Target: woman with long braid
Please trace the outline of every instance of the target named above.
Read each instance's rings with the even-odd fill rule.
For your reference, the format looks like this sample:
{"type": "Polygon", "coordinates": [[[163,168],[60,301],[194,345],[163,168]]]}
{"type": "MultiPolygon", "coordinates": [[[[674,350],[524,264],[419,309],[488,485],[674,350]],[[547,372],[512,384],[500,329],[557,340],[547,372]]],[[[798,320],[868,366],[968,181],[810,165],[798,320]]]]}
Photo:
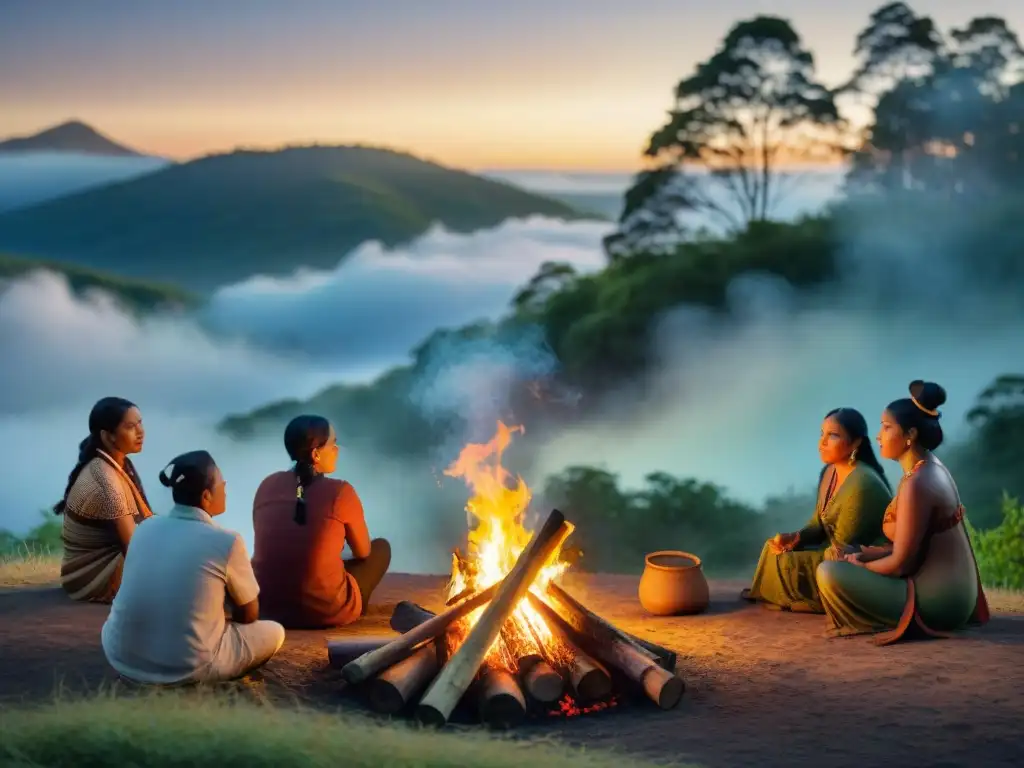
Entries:
{"type": "Polygon", "coordinates": [[[350,483],[328,477],[336,468],[339,451],[334,427],[323,417],[303,414],[289,422],[283,439],[289,456],[295,463],[292,469],[268,475],[257,490],[253,505],[254,545],[253,567],[261,590],[261,616],[278,621],[288,628],[317,628],[347,625],[364,614],[372,593],[386,572],[391,560],[390,544],[384,539],[370,539],[361,501],[350,483]],[[346,542],[352,551],[352,560],[341,559],[346,542]]]}
{"type": "Polygon", "coordinates": [[[134,403],[119,397],[105,397],[95,404],[89,415],[89,435],[80,443],[78,461],[70,473],[63,499],[53,507],[55,513],[63,516],[62,537],[64,548],[61,569],[61,585],[74,600],[110,603],[116,594],[120,584],[125,554],[137,524],[152,515],[142,483],[128,455],[142,451],[145,435],[140,411],[134,403]]]}

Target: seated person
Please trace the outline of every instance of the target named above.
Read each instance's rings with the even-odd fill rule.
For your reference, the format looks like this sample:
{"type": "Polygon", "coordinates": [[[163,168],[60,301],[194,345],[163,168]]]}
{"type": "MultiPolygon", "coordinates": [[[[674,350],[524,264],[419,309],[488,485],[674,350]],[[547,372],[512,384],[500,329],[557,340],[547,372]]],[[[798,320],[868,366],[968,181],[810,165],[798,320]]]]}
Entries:
{"type": "Polygon", "coordinates": [[[339,450],[334,429],[323,417],[306,415],[294,418],[285,429],[284,442],[289,456],[295,463],[292,470],[273,473],[260,484],[252,504],[255,535],[253,566],[262,591],[261,614],[292,628],[321,628],[348,625],[364,614],[373,592],[386,572],[391,560],[390,544],[384,539],[370,539],[360,499],[349,482],[325,477],[336,469],[339,450]],[[341,554],[347,541],[354,558],[344,561],[341,554]]]}
{"type": "Polygon", "coordinates": [[[943,441],[938,408],[947,401],[944,389],[937,384],[915,381],[910,384],[910,397],[892,401],[883,413],[878,440],[882,456],[899,462],[905,474],[885,515],[883,529],[889,544],[848,554],[843,561],[822,563],[816,570],[821,599],[831,624],[828,635],[834,637],[880,633],[876,640],[879,646],[897,641],[912,627],[922,634],[934,636],[962,628],[970,622],[985,623],[990,615],[971,542],[963,522],[964,511],[955,482],[947,469],[932,453],[943,441]]]}
{"type": "Polygon", "coordinates": [[[241,535],[218,526],[212,519],[226,510],[225,481],[211,456],[203,450],[177,456],[159,475],[162,484],[171,488],[175,505],[166,516],[155,517],[137,530],[125,561],[122,584],[101,633],[103,650],[110,664],[125,678],[142,683],[165,685],[223,681],[239,677],[267,662],[282,646],[286,633],[279,623],[259,620],[258,586],[241,535]]]}
{"type": "Polygon", "coordinates": [[[96,403],[89,414],[89,436],[80,443],[78,461],[69,476],[63,499],[54,506],[54,512],[63,516],[62,534],[63,552],[61,567],[61,586],[73,600],[109,603],[117,592],[121,579],[125,553],[138,523],[152,515],[141,481],[128,455],[142,451],[144,436],[141,413],[133,403],[119,397],[106,397],[96,403]]]}
{"type": "Polygon", "coordinates": [[[882,519],[891,496],[889,485],[867,438],[867,424],[862,414],[853,408],[839,408],[827,414],[822,425],[819,454],[825,466],[820,477],[816,510],[809,522],[798,532],[777,535],[765,543],[750,587],[740,595],[745,599],[762,602],[768,608],[808,613],[824,613],[815,576],[818,565],[825,559],[841,559],[846,553],[881,540],[882,519]]]}

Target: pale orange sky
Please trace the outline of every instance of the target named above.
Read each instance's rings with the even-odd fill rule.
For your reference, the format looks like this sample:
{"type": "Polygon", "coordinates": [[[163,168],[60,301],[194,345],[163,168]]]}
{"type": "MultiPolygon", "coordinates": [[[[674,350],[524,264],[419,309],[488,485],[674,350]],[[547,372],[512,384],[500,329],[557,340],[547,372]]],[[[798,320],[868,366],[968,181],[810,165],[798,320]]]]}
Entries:
{"type": "MultiPolygon", "coordinates": [[[[880,2],[854,0],[835,5],[817,0],[722,0],[712,3],[684,0],[521,0],[515,4],[488,0],[380,0],[373,4],[331,0],[272,1],[178,0],[174,4],[105,0],[63,5],[58,16],[32,0],[3,0],[0,13],[0,135],[25,134],[74,117],[141,151],[182,159],[241,146],[271,147],[289,143],[366,143],[391,146],[452,165],[476,169],[635,170],[649,134],[664,118],[676,82],[712,53],[731,23],[766,12],[790,18],[816,55],[820,75],[829,86],[841,82],[851,72],[854,37],[880,2]]],[[[1003,15],[1019,28],[1024,27],[1024,2],[993,0],[968,13],[952,0],[912,2],[918,12],[932,14],[944,29],[965,23],[972,15],[1003,15]]]]}

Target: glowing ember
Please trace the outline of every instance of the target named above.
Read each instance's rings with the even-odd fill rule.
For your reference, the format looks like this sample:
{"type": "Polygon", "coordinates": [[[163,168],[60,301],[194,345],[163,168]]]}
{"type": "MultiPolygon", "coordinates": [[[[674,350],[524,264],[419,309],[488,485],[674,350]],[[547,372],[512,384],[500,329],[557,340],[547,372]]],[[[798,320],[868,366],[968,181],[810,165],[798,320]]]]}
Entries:
{"type": "Polygon", "coordinates": [[[558,708],[548,712],[549,716],[558,717],[572,717],[597,712],[617,706],[618,700],[614,697],[606,701],[597,702],[591,705],[580,707],[577,703],[570,695],[566,694],[558,703],[558,708]]]}
{"type": "MultiPolygon", "coordinates": [[[[473,492],[466,506],[471,526],[468,536],[468,551],[465,556],[455,555],[448,591],[448,599],[467,590],[475,592],[496,583],[505,577],[529,542],[532,534],[522,524],[533,494],[520,476],[513,477],[501,464],[503,452],[510,445],[513,433],[524,431],[522,426],[510,427],[499,421],[496,434],[487,444],[467,444],[458,458],[445,472],[449,477],[462,477],[473,492]]],[[[541,615],[524,599],[517,605],[488,654],[486,662],[515,672],[518,658],[537,653],[551,661],[566,654],[558,644],[541,615]]],[[[560,560],[559,551],[538,576],[532,588],[540,594],[549,582],[564,572],[568,565],[560,560]]],[[[458,634],[464,634],[477,622],[484,609],[480,608],[468,616],[458,634]]]]}

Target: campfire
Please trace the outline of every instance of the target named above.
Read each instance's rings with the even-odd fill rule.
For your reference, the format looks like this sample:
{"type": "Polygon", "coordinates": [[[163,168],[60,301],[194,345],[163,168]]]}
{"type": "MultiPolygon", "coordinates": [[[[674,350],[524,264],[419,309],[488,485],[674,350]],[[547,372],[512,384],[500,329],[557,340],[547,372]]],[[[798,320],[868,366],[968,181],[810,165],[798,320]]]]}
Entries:
{"type": "Polygon", "coordinates": [[[524,526],[532,492],[520,476],[513,478],[502,465],[502,455],[519,428],[501,424],[490,443],[467,445],[445,474],[463,479],[473,492],[466,508],[471,520],[466,552],[454,551],[444,611],[436,615],[410,601],[397,604],[390,626],[402,634],[397,637],[328,642],[329,657],[349,684],[362,686],[373,710],[391,715],[415,707],[415,715],[423,724],[446,724],[459,702],[474,705],[481,721],[495,728],[510,728],[532,715],[578,715],[615,706],[623,693],[641,692],[663,709],[675,707],[685,687],[674,671],[676,654],[621,631],[592,612],[556,583],[569,567],[561,552],[574,527],[555,509],[532,535],[524,526]]]}

